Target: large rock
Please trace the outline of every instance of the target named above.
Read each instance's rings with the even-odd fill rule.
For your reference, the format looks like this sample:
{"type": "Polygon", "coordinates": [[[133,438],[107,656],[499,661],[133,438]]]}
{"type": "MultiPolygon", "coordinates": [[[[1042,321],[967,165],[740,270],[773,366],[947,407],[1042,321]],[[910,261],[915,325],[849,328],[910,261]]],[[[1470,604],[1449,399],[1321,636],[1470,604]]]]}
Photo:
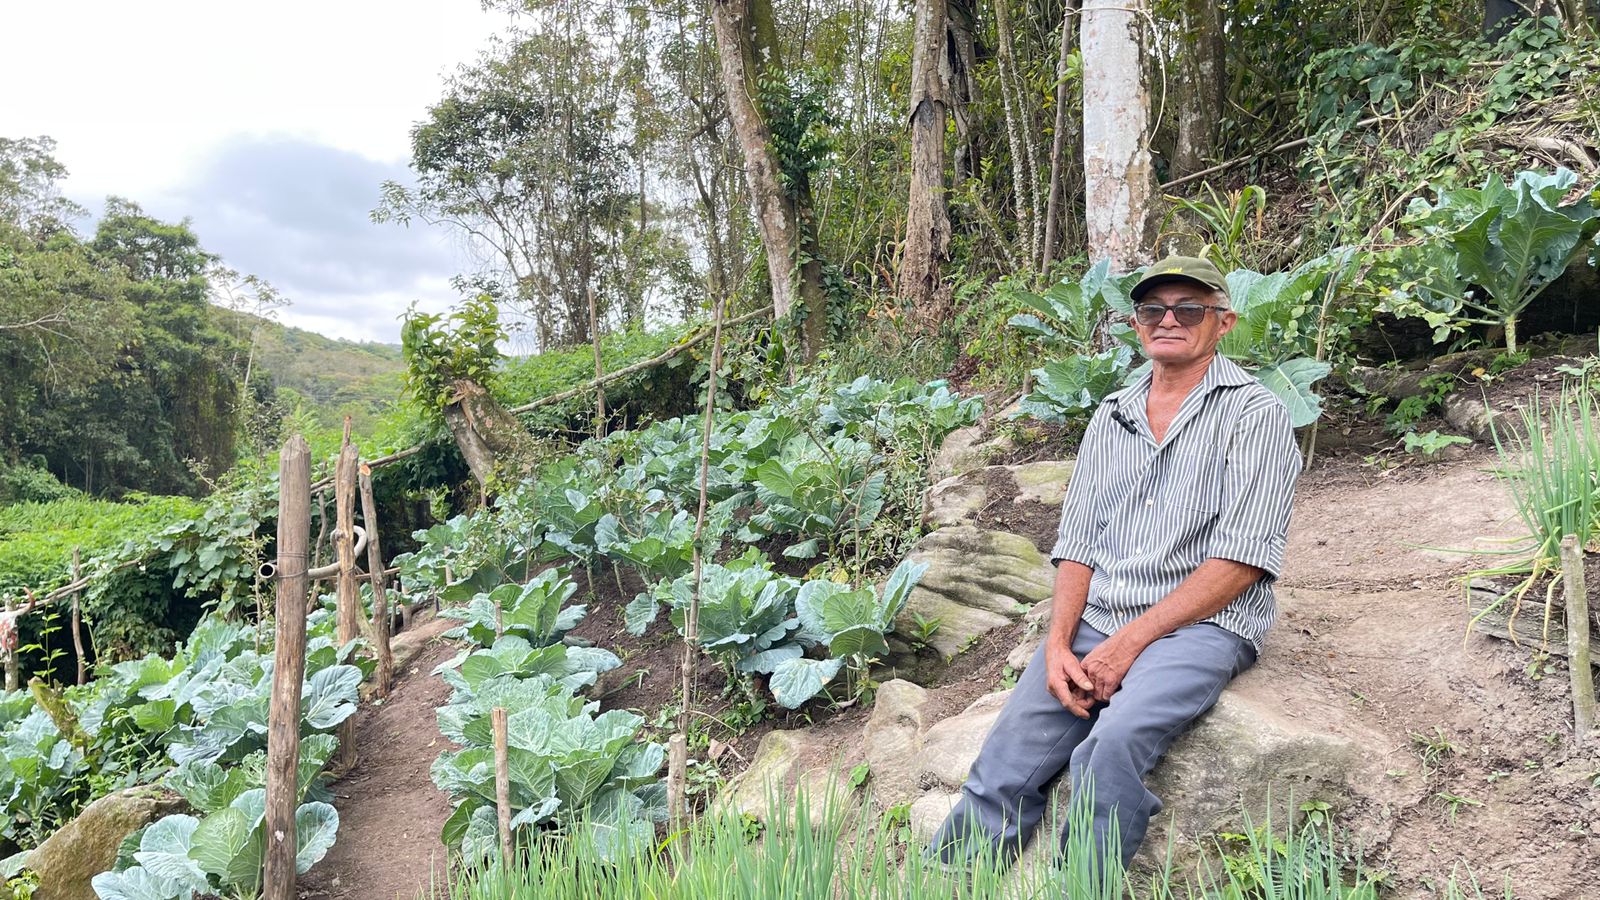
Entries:
{"type": "MultiPolygon", "coordinates": [[[[1028,538],[1007,532],[986,530],[971,526],[956,526],[937,530],[922,539],[907,558],[929,565],[897,620],[897,631],[902,635],[914,632],[916,616],[938,620],[939,628],[927,643],[947,660],[988,632],[1016,621],[1035,604],[1052,596],[1055,568],[1028,538]]],[[[916,658],[903,647],[890,660],[893,666],[915,668],[916,658]]]]}
{"type": "Polygon", "coordinates": [[[1019,676],[1026,670],[1049,628],[1049,624],[1053,609],[1053,600],[1047,600],[1038,604],[1024,616],[1025,629],[1021,641],[1008,656],[1007,665],[1013,670],[1013,674],[1019,676]]]}
{"type": "MultiPolygon", "coordinates": [[[[1318,730],[1283,715],[1276,706],[1237,689],[1226,690],[1213,709],[1176,742],[1148,779],[1148,786],[1166,806],[1153,823],[1140,857],[1153,865],[1166,851],[1169,829],[1182,859],[1214,833],[1241,829],[1241,804],[1256,824],[1266,820],[1270,797],[1274,822],[1292,819],[1293,805],[1311,799],[1331,801],[1348,795],[1348,779],[1360,762],[1354,741],[1318,730]]],[[[913,828],[925,839],[943,818],[1011,692],[1005,691],[983,696],[957,715],[933,725],[921,739],[922,783],[933,789],[913,803],[913,828]]],[[[1055,803],[1063,810],[1068,803],[1066,778],[1057,781],[1055,803]]]]}
{"type": "Polygon", "coordinates": [[[128,835],[164,816],[182,811],[186,806],[181,799],[160,788],[136,787],[110,794],[95,801],[27,856],[27,867],[38,875],[40,886],[32,896],[37,900],[97,900],[90,880],[97,874],[110,870],[115,863],[119,846],[128,835]]]}
{"type": "Polygon", "coordinates": [[[978,698],[959,714],[933,725],[924,736],[922,743],[921,766],[925,781],[940,784],[949,789],[958,789],[962,784],[983,743],[1011,692],[1007,690],[991,693],[978,698]]]}
{"type": "Polygon", "coordinates": [[[929,480],[935,482],[951,476],[968,472],[986,465],[990,458],[1012,449],[1014,442],[1007,435],[999,435],[984,439],[984,425],[976,424],[952,431],[945,439],[929,465],[929,480]]]}
{"type": "Polygon", "coordinates": [[[925,844],[931,842],[938,829],[961,798],[961,793],[933,789],[912,803],[909,811],[908,824],[916,839],[925,844]]]}
{"type": "Polygon", "coordinates": [[[1017,487],[1017,496],[1013,499],[1014,504],[1033,503],[1040,504],[1058,513],[1065,498],[1068,484],[1074,471],[1075,460],[1043,460],[1030,463],[1007,467],[1017,487]]]}
{"type": "Polygon", "coordinates": [[[937,482],[929,490],[924,520],[933,527],[975,523],[979,515],[993,503],[1009,502],[1013,507],[1033,505],[1034,509],[992,511],[997,518],[1028,520],[1042,516],[1050,521],[1058,517],[1074,465],[1073,460],[1061,461],[1039,461],[1016,465],[986,466],[951,476],[937,482]]]}
{"type": "MultiPolygon", "coordinates": [[[[1360,762],[1360,753],[1353,740],[1323,731],[1283,714],[1281,704],[1259,700],[1239,690],[1228,690],[1202,719],[1176,742],[1148,780],[1149,789],[1164,801],[1165,808],[1157,825],[1171,825],[1179,842],[1190,845],[1222,830],[1237,831],[1241,825],[1240,804],[1257,824],[1266,821],[1269,797],[1273,822],[1290,821],[1294,804],[1310,800],[1334,801],[1349,794],[1348,779],[1360,762]]],[[[1164,846],[1164,834],[1146,842],[1146,857],[1154,846],[1164,846]]]]}
{"type": "Polygon", "coordinates": [[[796,792],[803,792],[807,799],[808,820],[819,826],[829,809],[843,809],[853,797],[853,789],[848,783],[848,773],[841,765],[839,748],[831,746],[817,735],[802,729],[770,731],[760,742],[750,766],[727,785],[715,804],[717,808],[739,812],[763,822],[770,821],[775,812],[772,803],[793,804],[796,792]]]}
{"type": "Polygon", "coordinates": [[[920,763],[923,749],[922,734],[925,729],[923,710],[928,694],[922,687],[901,678],[883,683],[877,690],[871,715],[863,731],[863,749],[870,768],[873,800],[884,809],[910,801],[920,793],[920,763]]]}

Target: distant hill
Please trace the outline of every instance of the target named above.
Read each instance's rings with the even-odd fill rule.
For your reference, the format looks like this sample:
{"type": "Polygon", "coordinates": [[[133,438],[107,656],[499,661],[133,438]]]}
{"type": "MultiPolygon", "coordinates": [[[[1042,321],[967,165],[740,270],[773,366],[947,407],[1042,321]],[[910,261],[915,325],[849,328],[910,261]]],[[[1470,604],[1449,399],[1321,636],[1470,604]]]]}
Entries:
{"type": "Polygon", "coordinates": [[[270,378],[286,399],[296,396],[304,400],[325,424],[334,425],[346,414],[352,415],[358,433],[375,417],[390,408],[400,397],[404,366],[400,345],[352,341],[332,338],[250,315],[218,308],[220,320],[247,340],[252,326],[259,324],[255,357],[255,371],[270,378]]]}

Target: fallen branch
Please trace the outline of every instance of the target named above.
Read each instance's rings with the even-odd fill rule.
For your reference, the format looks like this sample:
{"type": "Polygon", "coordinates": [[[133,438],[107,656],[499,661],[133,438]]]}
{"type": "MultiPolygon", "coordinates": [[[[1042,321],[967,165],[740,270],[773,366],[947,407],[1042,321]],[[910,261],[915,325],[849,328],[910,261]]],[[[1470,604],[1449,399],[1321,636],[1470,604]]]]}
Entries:
{"type": "MultiPolygon", "coordinates": [[[[512,414],[525,413],[541,407],[577,397],[638,372],[661,364],[712,336],[713,328],[707,327],[684,341],[651,358],[622,368],[574,388],[541,398],[508,410],[512,414]]],[[[422,451],[422,445],[406,448],[370,461],[366,464],[372,470],[412,456],[422,451]]],[[[747,313],[724,322],[722,327],[730,327],[773,313],[770,306],[747,313]]],[[[327,488],[333,484],[332,476],[311,484],[312,492],[327,488]]]]}
{"type": "MultiPolygon", "coordinates": [[[[507,411],[514,414],[521,414],[537,408],[577,397],[639,371],[659,365],[702,341],[714,333],[714,328],[708,327],[683,342],[676,345],[656,356],[630,365],[572,389],[537,399],[521,406],[511,408],[507,411]]],[[[731,327],[764,315],[771,315],[772,307],[766,307],[722,322],[722,328],[731,327]]]]}
{"type": "MultiPolygon", "coordinates": [[[[1311,137],[1307,136],[1273,146],[1265,150],[1255,152],[1231,159],[1210,167],[1161,184],[1158,188],[1165,190],[1233,167],[1265,155],[1303,147],[1310,142],[1311,137]]],[[[1374,116],[1356,122],[1352,128],[1359,128],[1368,126],[1383,120],[1388,116],[1374,116]]]]}

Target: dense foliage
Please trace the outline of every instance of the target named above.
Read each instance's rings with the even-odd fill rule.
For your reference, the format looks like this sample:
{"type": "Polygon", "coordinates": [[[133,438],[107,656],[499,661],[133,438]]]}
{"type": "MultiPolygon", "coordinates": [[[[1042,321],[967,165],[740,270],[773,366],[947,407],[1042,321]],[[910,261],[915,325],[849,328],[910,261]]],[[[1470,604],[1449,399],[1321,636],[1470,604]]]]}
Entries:
{"type": "MultiPolygon", "coordinates": [[[[1227,272],[1229,306],[1239,317],[1234,329],[1223,338],[1218,351],[1246,367],[1284,402],[1296,427],[1312,424],[1321,413],[1321,399],[1312,388],[1332,367],[1315,357],[1320,338],[1316,328],[1318,306],[1338,289],[1349,269],[1354,254],[1342,249],[1308,261],[1291,270],[1268,275],[1239,267],[1227,272]]],[[[1061,281],[1041,294],[1017,291],[1017,300],[1035,312],[1015,315],[1010,326],[1041,340],[1048,349],[1068,354],[1034,371],[1035,390],[1023,399],[1021,411],[1049,420],[1086,416],[1108,395],[1146,371],[1149,365],[1134,367],[1139,340],[1126,323],[1113,326],[1117,347],[1095,352],[1096,324],[1110,311],[1131,315],[1132,305],[1128,292],[1143,270],[1112,278],[1103,262],[1079,279],[1061,281]]]]}
{"type": "MultiPolygon", "coordinates": [[[[6,694],[0,701],[0,743],[6,747],[6,767],[0,767],[0,792],[6,829],[0,836],[6,849],[19,852],[4,862],[7,878],[26,862],[26,854],[85,802],[113,790],[161,778],[206,817],[168,816],[124,842],[129,850],[115,872],[95,880],[100,897],[187,898],[191,891],[251,892],[259,883],[267,711],[271,684],[271,627],[234,624],[213,616],[202,621],[171,658],[154,655],[102,667],[89,685],[67,689],[59,709],[39,705],[26,693],[6,694]]],[[[355,711],[357,687],[369,662],[353,660],[350,647],[335,647],[331,612],[320,609],[309,619],[305,681],[302,690],[302,793],[316,792],[316,779],[337,746],[330,732],[355,711]]],[[[337,828],[337,814],[323,801],[303,804],[302,862],[308,867],[326,852],[337,828]]]]}
{"type": "Polygon", "coordinates": [[[896,571],[882,594],[849,585],[907,549],[920,519],[921,478],[928,458],[949,431],[976,420],[979,402],[959,397],[943,384],[886,383],[864,378],[831,390],[807,381],[754,409],[716,415],[708,452],[708,498],[713,504],[700,545],[707,558],[698,587],[691,573],[701,440],[694,422],[672,419],[583,444],[575,455],[547,466],[532,484],[502,497],[496,510],[418,532],[421,548],[398,559],[408,589],[434,588],[469,605],[451,615],[467,622],[457,633],[486,644],[497,615],[510,651],[481,650],[456,662],[466,669],[542,672],[561,678],[593,669],[589,655],[576,668],[556,643],[555,606],[571,592],[549,572],[519,586],[532,565],[566,557],[592,567],[604,561],[632,568],[649,587],[626,608],[629,630],[642,634],[665,604],[681,633],[687,604],[698,588],[701,606],[699,644],[747,691],[754,675],[770,676],[775,700],[792,709],[819,694],[848,665],[855,676],[888,649],[883,640],[922,570],[909,564],[896,571]],[[783,558],[818,559],[816,578],[800,579],[776,573],[763,551],[753,546],[736,559],[722,559],[726,540],[763,546],[780,536],[783,558]],[[445,561],[452,562],[453,583],[444,582],[445,561]],[[522,619],[540,624],[525,635],[522,619]]]}

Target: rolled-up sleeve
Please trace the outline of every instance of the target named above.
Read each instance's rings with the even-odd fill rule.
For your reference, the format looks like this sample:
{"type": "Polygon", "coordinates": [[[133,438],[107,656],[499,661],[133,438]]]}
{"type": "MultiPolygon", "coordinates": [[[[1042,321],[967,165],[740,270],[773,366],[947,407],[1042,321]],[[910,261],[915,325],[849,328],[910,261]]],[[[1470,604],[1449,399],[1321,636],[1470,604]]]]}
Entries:
{"type": "Polygon", "coordinates": [[[1225,469],[1218,517],[1207,547],[1207,557],[1233,560],[1264,570],[1270,579],[1277,579],[1282,568],[1294,488],[1302,467],[1302,457],[1296,444],[1287,409],[1279,402],[1271,402],[1245,414],[1240,421],[1226,450],[1225,469]]]}
{"type": "Polygon", "coordinates": [[[1098,539],[1100,517],[1097,508],[1099,489],[1097,474],[1103,453],[1106,407],[1103,403],[1093,416],[1082,441],[1063,504],[1056,542],[1051,553],[1051,563],[1058,565],[1063,560],[1070,560],[1094,567],[1093,549],[1098,539]]]}

